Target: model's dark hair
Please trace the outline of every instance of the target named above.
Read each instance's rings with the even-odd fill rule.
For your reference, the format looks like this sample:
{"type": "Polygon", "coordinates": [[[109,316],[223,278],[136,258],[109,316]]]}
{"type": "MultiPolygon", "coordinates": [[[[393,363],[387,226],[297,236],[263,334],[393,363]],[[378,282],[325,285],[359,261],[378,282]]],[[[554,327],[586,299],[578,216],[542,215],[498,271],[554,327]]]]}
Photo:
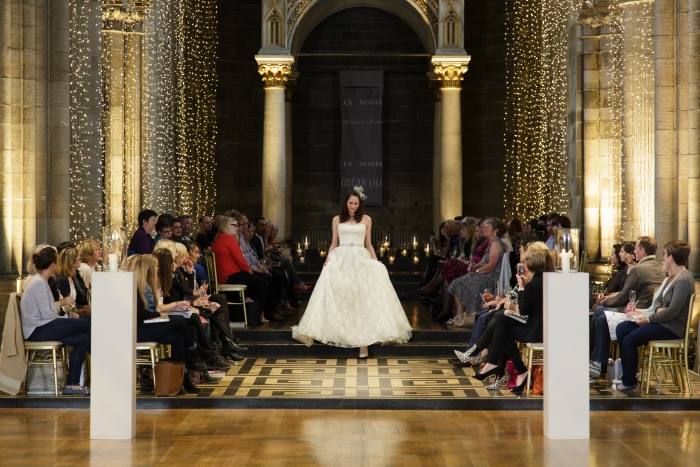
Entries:
{"type": "Polygon", "coordinates": [[[350,214],[347,205],[349,198],[353,196],[357,197],[359,201],[359,205],[354,215],[356,222],[360,223],[364,215],[364,201],[360,195],[353,189],[347,191],[345,195],[342,203],[340,209],[339,215],[340,219],[340,223],[344,223],[350,219],[350,214]]]}
{"type": "Polygon", "coordinates": [[[158,263],[158,282],[163,296],[169,296],[169,291],[172,286],[173,274],[173,255],[168,249],[161,249],[153,252],[152,254],[156,259],[158,263]]]}
{"type": "Polygon", "coordinates": [[[47,270],[52,264],[57,262],[57,254],[55,249],[51,247],[47,247],[32,255],[32,260],[37,271],[47,270]]]}

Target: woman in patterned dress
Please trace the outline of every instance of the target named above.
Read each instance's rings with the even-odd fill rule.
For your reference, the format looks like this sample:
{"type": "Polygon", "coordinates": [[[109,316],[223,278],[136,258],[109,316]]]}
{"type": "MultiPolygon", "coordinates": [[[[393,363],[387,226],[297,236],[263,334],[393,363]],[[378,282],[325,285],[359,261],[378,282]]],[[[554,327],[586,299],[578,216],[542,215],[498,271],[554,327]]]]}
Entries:
{"type": "Polygon", "coordinates": [[[503,256],[507,250],[506,246],[497,234],[501,223],[497,218],[487,218],[482,225],[482,236],[488,240],[489,244],[481,261],[477,264],[474,272],[458,278],[453,281],[447,291],[451,295],[453,295],[457,306],[457,314],[454,324],[461,327],[465,326],[462,314],[472,314],[480,310],[483,304],[482,293],[486,288],[493,288],[500,274],[503,256]]]}

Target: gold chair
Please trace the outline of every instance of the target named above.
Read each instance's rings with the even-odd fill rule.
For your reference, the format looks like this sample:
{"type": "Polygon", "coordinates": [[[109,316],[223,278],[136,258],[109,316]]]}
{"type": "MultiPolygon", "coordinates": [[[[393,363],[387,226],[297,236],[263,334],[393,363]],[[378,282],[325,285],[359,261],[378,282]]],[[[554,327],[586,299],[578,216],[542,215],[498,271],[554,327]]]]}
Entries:
{"type": "MultiPolygon", "coordinates": [[[[60,358],[63,363],[64,383],[66,379],[67,362],[65,346],[59,341],[24,341],[25,355],[27,363],[27,375],[30,366],[35,366],[52,365],[53,369],[55,395],[58,396],[58,370],[57,366],[58,358],[57,352],[60,352],[60,358]],[[36,358],[38,350],[51,350],[51,361],[36,358]],[[32,352],[30,359],[30,352],[32,352]]],[[[16,294],[17,312],[21,323],[21,294],[16,294]]],[[[26,383],[26,375],[25,378],[25,393],[28,389],[26,383]]]]}
{"type": "Polygon", "coordinates": [[[641,381],[647,395],[649,391],[652,369],[656,367],[669,368],[675,384],[682,391],[686,391],[686,384],[689,395],[693,395],[688,362],[688,353],[692,330],[691,324],[697,323],[700,313],[694,312],[695,293],[690,298],[688,314],[684,338],[682,339],[649,341],[645,347],[642,360],[642,370],[641,381]]]}
{"type": "Polygon", "coordinates": [[[528,372],[527,380],[526,385],[526,395],[530,394],[531,387],[531,383],[532,369],[533,363],[543,364],[543,354],[544,348],[543,343],[526,343],[524,351],[524,363],[527,368],[528,372]]]}
{"type": "Polygon", "coordinates": [[[210,282],[212,286],[210,289],[214,293],[237,292],[241,300],[236,302],[228,301],[228,294],[227,297],[227,303],[230,305],[241,305],[243,309],[244,319],[246,328],[248,326],[247,313],[245,298],[245,291],[247,290],[247,286],[240,284],[225,284],[219,285],[218,280],[215,256],[214,252],[210,251],[204,251],[210,282]]]}
{"type": "Polygon", "coordinates": [[[588,266],[589,254],[586,252],[581,252],[579,266],[579,272],[584,272],[582,273],[588,272],[587,270],[588,266]]]}
{"type": "Polygon", "coordinates": [[[159,344],[155,342],[140,342],[136,344],[137,355],[136,364],[137,368],[140,366],[150,366],[152,370],[152,377],[155,386],[156,373],[155,372],[155,365],[158,360],[158,354],[159,344]],[[149,351],[148,357],[144,356],[139,356],[138,351],[149,351]]]}

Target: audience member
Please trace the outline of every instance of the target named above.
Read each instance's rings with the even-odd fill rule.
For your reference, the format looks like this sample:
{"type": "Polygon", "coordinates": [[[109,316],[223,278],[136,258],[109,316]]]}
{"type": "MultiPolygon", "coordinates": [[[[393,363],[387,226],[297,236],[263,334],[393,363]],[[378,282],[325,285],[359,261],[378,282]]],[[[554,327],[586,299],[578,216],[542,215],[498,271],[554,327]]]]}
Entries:
{"type": "Polygon", "coordinates": [[[173,234],[173,228],[172,230],[173,222],[170,215],[161,215],[156,223],[155,228],[157,234],[154,240],[156,244],[161,240],[170,240],[173,234]]]}
{"type": "Polygon", "coordinates": [[[83,318],[90,319],[90,306],[87,288],[77,271],[81,263],[81,259],[76,248],[65,248],[58,256],[58,266],[55,273],[56,279],[60,294],[59,298],[71,297],[75,300],[76,312],[83,318]]]}
{"type": "Polygon", "coordinates": [[[91,291],[91,285],[92,273],[99,270],[99,263],[102,259],[102,251],[98,242],[93,239],[86,239],[78,244],[77,249],[80,257],[82,261],[78,270],[78,273],[81,277],[87,289],[91,291]]]}
{"type": "Polygon", "coordinates": [[[207,216],[202,216],[199,220],[199,230],[195,240],[202,250],[210,250],[213,241],[209,238],[209,234],[212,230],[213,224],[211,217],[207,216]]]}
{"type": "Polygon", "coordinates": [[[138,219],[139,227],[132,236],[128,249],[130,255],[135,254],[151,254],[155,246],[155,242],[150,234],[155,228],[157,217],[157,213],[152,210],[143,210],[138,215],[138,219]]]}
{"type": "Polygon", "coordinates": [[[547,230],[546,234],[547,238],[546,243],[549,249],[552,250],[554,249],[554,234],[553,230],[559,223],[559,215],[556,213],[551,213],[546,216],[546,230],[547,230]]]}
{"type": "Polygon", "coordinates": [[[52,247],[46,247],[39,252],[33,254],[32,259],[36,272],[26,280],[21,300],[21,319],[24,339],[30,341],[58,341],[68,346],[72,347],[63,394],[88,394],[88,389],[80,385],[81,372],[85,358],[90,349],[91,339],[90,324],[88,320],[79,319],[77,314],[71,313],[65,318],[60,318],[54,304],[54,298],[48,283],[48,279],[58,268],[56,250],[52,247]]]}

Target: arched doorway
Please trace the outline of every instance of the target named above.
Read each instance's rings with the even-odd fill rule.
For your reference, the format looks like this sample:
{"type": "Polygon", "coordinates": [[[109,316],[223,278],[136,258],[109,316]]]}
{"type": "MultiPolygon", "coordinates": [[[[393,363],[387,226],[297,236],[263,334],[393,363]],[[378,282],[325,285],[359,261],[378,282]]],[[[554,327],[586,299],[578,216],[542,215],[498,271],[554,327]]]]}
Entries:
{"type": "Polygon", "coordinates": [[[430,48],[410,24],[395,14],[379,8],[357,7],[338,11],[324,18],[309,31],[303,30],[304,42],[296,42],[295,65],[298,77],[292,91],[291,108],[294,185],[292,199],[293,229],[329,226],[331,218],[337,213],[340,182],[339,158],[341,140],[339,70],[384,70],[383,161],[383,206],[366,208],[377,229],[407,228],[414,229],[431,229],[433,205],[432,198],[433,144],[435,100],[425,73],[430,69],[430,48]]]}

